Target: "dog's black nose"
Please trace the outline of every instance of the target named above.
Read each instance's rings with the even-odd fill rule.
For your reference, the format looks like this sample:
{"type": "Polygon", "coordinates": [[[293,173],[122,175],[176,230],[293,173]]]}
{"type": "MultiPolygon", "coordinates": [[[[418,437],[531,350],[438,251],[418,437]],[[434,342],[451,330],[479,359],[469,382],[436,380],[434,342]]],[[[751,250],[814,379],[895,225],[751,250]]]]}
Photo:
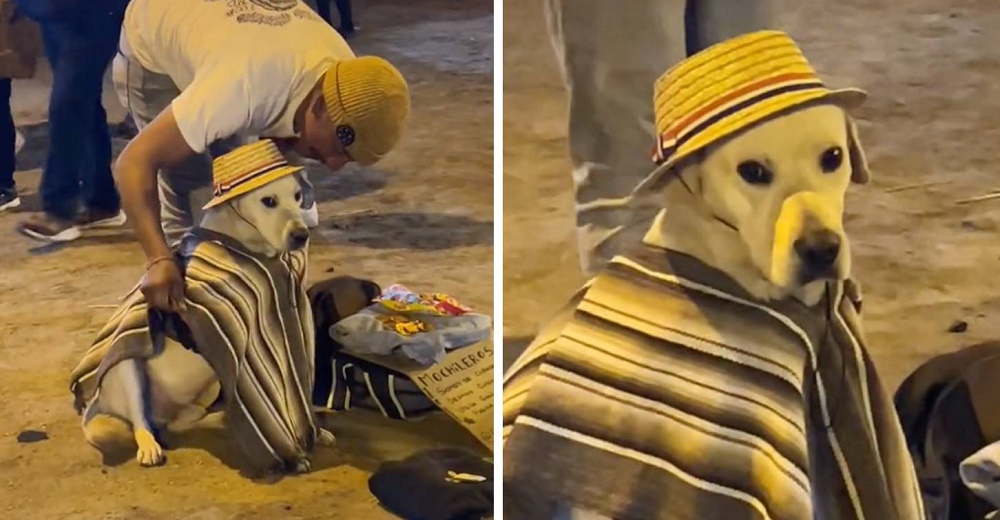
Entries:
{"type": "Polygon", "coordinates": [[[839,255],[841,246],[841,240],[838,234],[828,230],[824,230],[807,234],[794,241],[794,249],[804,263],[807,270],[813,273],[821,273],[827,271],[833,266],[839,255]]]}
{"type": "Polygon", "coordinates": [[[295,250],[301,249],[307,244],[310,234],[307,228],[293,229],[289,234],[289,243],[290,249],[295,250]]]}

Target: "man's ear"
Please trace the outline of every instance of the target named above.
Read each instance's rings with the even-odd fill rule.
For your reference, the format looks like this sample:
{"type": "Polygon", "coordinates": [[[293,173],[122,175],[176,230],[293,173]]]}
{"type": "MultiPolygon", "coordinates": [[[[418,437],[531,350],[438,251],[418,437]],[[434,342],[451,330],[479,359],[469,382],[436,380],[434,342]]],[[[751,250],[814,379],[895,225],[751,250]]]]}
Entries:
{"type": "Polygon", "coordinates": [[[316,95],[311,107],[311,111],[316,118],[321,118],[326,116],[327,107],[323,96],[320,94],[316,95]]]}
{"type": "Polygon", "coordinates": [[[845,113],[845,118],[847,129],[849,155],[851,170],[851,181],[857,184],[865,185],[869,182],[871,174],[863,148],[860,143],[857,126],[854,118],[850,115],[845,113]]]}

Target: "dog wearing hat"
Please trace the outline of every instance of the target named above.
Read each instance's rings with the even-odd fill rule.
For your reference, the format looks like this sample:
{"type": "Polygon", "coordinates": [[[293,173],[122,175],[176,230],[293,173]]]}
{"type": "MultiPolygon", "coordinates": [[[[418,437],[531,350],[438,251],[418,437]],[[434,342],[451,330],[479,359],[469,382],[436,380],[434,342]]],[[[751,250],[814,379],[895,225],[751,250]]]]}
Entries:
{"type": "Polygon", "coordinates": [[[551,326],[543,330],[505,375],[503,412],[505,516],[522,519],[586,518],[698,520],[819,519],[917,520],[924,517],[914,472],[897,417],[866,349],[860,319],[861,294],[851,277],[850,250],[842,219],[848,185],[867,183],[870,174],[850,111],[862,104],[866,94],[856,89],[832,90],[823,85],[795,43],[785,33],[762,30],[709,47],[668,71],[655,83],[656,168],[625,203],[663,207],[643,241],[588,282],[551,326]]]}
{"type": "Polygon", "coordinates": [[[158,436],[161,429],[183,430],[202,418],[221,396],[233,439],[251,465],[263,470],[278,467],[298,473],[310,469],[309,453],[314,443],[333,444],[333,435],[317,426],[310,402],[314,369],[314,350],[311,309],[302,286],[309,233],[300,211],[301,187],[295,176],[302,168],[290,165],[272,141],[263,140],[238,149],[214,160],[214,197],[206,206],[202,223],[183,240],[176,257],[184,268],[186,284],[185,310],[177,315],[162,315],[147,306],[140,292],[133,289],[73,373],[72,383],[87,442],[107,454],[131,445],[141,466],[159,465],[166,459],[158,436]]]}

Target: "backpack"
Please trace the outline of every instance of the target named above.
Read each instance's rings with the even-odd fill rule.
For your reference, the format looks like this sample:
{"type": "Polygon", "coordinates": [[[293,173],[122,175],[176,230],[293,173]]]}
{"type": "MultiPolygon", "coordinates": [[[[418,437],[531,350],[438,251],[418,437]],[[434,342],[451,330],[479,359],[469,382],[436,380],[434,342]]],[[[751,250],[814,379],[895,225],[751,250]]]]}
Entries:
{"type": "Polygon", "coordinates": [[[372,304],[382,291],[375,282],[344,276],[317,282],[307,290],[315,320],[316,372],[312,398],[314,406],[331,410],[345,411],[357,408],[377,411],[387,418],[402,420],[415,419],[440,410],[405,374],[352,355],[330,336],[329,330],[334,324],[372,304]]]}
{"type": "Polygon", "coordinates": [[[17,6],[10,0],[0,0],[0,78],[23,79],[31,78],[35,75],[38,59],[42,53],[42,38],[38,25],[18,11],[17,6]]]}
{"type": "Polygon", "coordinates": [[[895,393],[894,402],[915,468],[928,520],[980,520],[997,508],[974,494],[963,483],[959,473],[961,462],[982,448],[1000,439],[1000,386],[994,383],[1000,376],[1000,342],[990,342],[976,345],[931,359],[920,366],[905,379],[895,393]]]}

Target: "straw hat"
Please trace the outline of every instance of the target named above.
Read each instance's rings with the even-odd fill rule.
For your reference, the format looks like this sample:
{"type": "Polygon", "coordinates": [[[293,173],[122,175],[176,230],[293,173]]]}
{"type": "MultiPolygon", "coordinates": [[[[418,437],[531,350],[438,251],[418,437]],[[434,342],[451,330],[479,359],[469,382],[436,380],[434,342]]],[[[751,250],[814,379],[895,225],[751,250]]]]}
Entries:
{"type": "Polygon", "coordinates": [[[259,141],[243,146],[213,160],[213,197],[202,209],[208,209],[233,199],[272,182],[282,177],[302,171],[303,167],[291,165],[273,142],[269,140],[259,140],[259,141]]]}
{"type": "Polygon", "coordinates": [[[410,113],[410,97],[407,83],[399,71],[386,60],[371,55],[337,62],[330,67],[323,78],[322,93],[331,121],[336,125],[336,134],[341,144],[353,160],[362,165],[374,164],[390,152],[401,138],[404,125],[410,113]]]}
{"type": "Polygon", "coordinates": [[[654,104],[657,139],[653,160],[659,167],[635,188],[636,194],[656,186],[679,162],[712,144],[719,142],[770,118],[807,103],[825,102],[851,109],[861,105],[868,95],[860,89],[831,90],[823,84],[796,44],[787,34],[777,31],[759,31],[728,40],[708,48],[690,57],[669,70],[656,81],[654,89],[654,104]]]}

